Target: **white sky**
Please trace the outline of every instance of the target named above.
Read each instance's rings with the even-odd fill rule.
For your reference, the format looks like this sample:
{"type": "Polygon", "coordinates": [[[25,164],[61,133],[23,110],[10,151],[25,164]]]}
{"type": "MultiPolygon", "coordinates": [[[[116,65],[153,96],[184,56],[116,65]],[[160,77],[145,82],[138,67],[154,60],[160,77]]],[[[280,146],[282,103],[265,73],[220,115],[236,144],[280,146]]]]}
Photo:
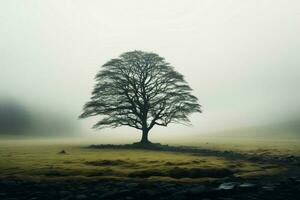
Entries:
{"type": "MultiPolygon", "coordinates": [[[[135,50],[153,51],[166,58],[180,73],[184,74],[203,106],[204,113],[192,116],[193,127],[173,125],[168,128],[155,128],[153,134],[174,134],[201,133],[264,123],[280,120],[298,112],[300,107],[299,85],[300,81],[300,0],[224,0],[220,1],[210,0],[154,0],[86,1],[66,0],[32,1],[0,0],[0,96],[7,96],[34,107],[41,107],[59,113],[66,113],[75,120],[80,113],[83,105],[89,98],[94,82],[94,76],[102,64],[126,51],[135,50]]],[[[91,132],[90,127],[95,120],[84,120],[79,122],[84,132],[91,132]]],[[[101,132],[119,132],[130,133],[132,129],[106,130],[101,132]]]]}

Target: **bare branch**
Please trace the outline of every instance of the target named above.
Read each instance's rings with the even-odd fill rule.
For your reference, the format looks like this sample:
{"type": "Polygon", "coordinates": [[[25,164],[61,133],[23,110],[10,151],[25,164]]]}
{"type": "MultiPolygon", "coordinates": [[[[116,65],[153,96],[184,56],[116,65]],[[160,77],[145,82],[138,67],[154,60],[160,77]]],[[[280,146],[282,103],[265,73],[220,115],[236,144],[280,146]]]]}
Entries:
{"type": "Polygon", "coordinates": [[[92,93],[91,100],[85,104],[80,118],[100,115],[105,117],[93,126],[96,128],[105,128],[110,127],[115,128],[121,126],[129,126],[141,130],[151,130],[155,125],[162,126],[166,126],[170,123],[178,123],[189,124],[188,116],[192,113],[197,112],[201,112],[197,98],[191,94],[192,89],[189,86],[182,75],[175,71],[174,68],[161,57],[154,53],[138,51],[133,51],[122,54],[119,58],[113,59],[104,64],[98,73],[95,78],[96,84],[92,93]]]}

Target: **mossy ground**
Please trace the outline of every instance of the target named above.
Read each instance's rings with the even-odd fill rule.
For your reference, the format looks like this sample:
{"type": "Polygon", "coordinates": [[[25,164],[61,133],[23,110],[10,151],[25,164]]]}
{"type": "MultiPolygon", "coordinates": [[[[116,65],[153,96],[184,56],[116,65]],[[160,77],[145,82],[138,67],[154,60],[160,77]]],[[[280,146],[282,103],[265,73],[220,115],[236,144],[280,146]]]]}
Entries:
{"type": "Polygon", "coordinates": [[[285,168],[276,164],[252,162],[243,160],[233,160],[222,157],[202,155],[196,155],[188,153],[172,152],[165,152],[146,150],[106,149],[92,149],[82,145],[44,144],[27,144],[19,145],[11,144],[3,144],[0,148],[0,178],[7,179],[11,178],[43,180],[58,179],[72,179],[76,178],[89,180],[102,179],[140,179],[152,181],[200,182],[214,180],[229,177],[237,177],[247,179],[277,175],[284,172],[285,168]],[[67,154],[59,154],[60,150],[65,150],[67,154]]]}

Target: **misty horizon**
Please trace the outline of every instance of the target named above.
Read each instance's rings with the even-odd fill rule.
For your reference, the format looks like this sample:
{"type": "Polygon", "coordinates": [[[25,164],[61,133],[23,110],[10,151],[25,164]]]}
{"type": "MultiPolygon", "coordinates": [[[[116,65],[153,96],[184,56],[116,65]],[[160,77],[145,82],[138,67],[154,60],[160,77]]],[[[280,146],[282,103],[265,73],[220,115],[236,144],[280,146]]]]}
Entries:
{"type": "Polygon", "coordinates": [[[203,114],[193,114],[191,118],[192,127],[171,124],[168,128],[155,127],[152,134],[174,135],[178,136],[203,134],[247,127],[253,127],[299,119],[300,113],[300,95],[298,91],[300,83],[300,59],[298,55],[300,48],[299,32],[300,28],[299,24],[300,16],[298,10],[300,3],[287,1],[274,1],[270,5],[262,2],[244,1],[240,2],[234,1],[228,4],[198,1],[161,1],[154,3],[148,1],[106,2],[95,1],[85,2],[50,1],[36,2],[18,2],[6,1],[0,3],[1,19],[1,47],[0,101],[11,101],[25,108],[29,113],[45,117],[60,116],[72,126],[74,131],[83,135],[97,134],[109,137],[108,133],[120,133],[120,137],[131,135],[138,137],[138,132],[129,128],[106,129],[98,131],[90,129],[98,118],[78,120],[84,104],[89,99],[95,82],[94,77],[104,63],[127,51],[138,50],[156,53],[165,58],[179,73],[183,74],[203,108],[203,114]]]}

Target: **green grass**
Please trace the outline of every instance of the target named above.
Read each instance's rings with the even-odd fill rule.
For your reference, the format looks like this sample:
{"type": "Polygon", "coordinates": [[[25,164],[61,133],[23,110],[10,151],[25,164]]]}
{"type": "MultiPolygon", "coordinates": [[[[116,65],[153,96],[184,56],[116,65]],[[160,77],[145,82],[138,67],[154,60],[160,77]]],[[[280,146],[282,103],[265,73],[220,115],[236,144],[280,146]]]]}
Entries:
{"type": "MultiPolygon", "coordinates": [[[[203,136],[198,136],[186,141],[184,140],[181,141],[181,144],[184,144],[193,146],[197,146],[201,148],[218,150],[225,151],[225,150],[238,152],[246,154],[259,154],[264,153],[262,154],[279,155],[291,155],[300,156],[300,139],[290,139],[266,138],[251,138],[239,136],[239,137],[227,136],[205,135],[203,136]]],[[[178,142],[174,142],[174,144],[179,144],[178,142]]]]}
{"type": "Polygon", "coordinates": [[[269,164],[260,164],[252,162],[228,160],[222,157],[206,156],[201,156],[184,153],[163,152],[143,150],[127,150],[95,149],[85,148],[81,145],[51,144],[14,143],[2,143],[0,149],[0,179],[9,177],[13,178],[28,179],[72,179],[77,178],[88,179],[101,179],[105,178],[114,179],[141,179],[167,181],[195,182],[208,181],[229,176],[234,176],[244,178],[255,178],[263,176],[269,176],[281,173],[285,170],[283,167],[269,164]],[[68,154],[58,154],[63,148],[68,154]]]}

